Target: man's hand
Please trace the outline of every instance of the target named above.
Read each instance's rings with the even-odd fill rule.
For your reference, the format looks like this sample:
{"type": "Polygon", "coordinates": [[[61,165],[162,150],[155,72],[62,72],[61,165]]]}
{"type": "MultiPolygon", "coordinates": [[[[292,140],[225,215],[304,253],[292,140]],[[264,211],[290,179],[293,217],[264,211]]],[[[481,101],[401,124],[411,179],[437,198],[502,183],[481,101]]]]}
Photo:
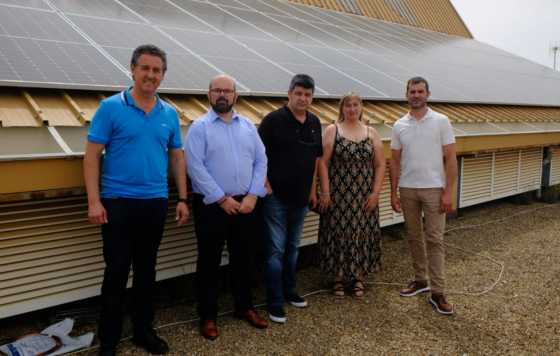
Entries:
{"type": "Polygon", "coordinates": [[[186,224],[189,216],[189,210],[187,204],[184,202],[178,202],[176,208],[176,216],[177,226],[180,226],[186,224]]]}
{"type": "Polygon", "coordinates": [[[229,215],[235,215],[239,213],[240,205],[241,204],[231,197],[227,197],[222,201],[219,206],[229,215]]]}
{"type": "Polygon", "coordinates": [[[397,194],[398,193],[392,193],[391,196],[391,205],[393,210],[398,213],[402,213],[402,209],[400,199],[397,194]]]}
{"type": "Polygon", "coordinates": [[[451,191],[445,190],[445,188],[441,197],[441,205],[440,209],[442,213],[447,213],[445,214],[452,212],[452,196],[451,191]]]}
{"type": "Polygon", "coordinates": [[[364,208],[366,212],[370,214],[376,210],[374,209],[378,206],[379,198],[379,194],[377,193],[371,193],[364,204],[364,208]]]}
{"type": "Polygon", "coordinates": [[[108,223],[107,213],[105,209],[100,201],[95,201],[97,202],[91,203],[88,206],[88,218],[90,223],[95,224],[104,224],[108,223]]]}
{"type": "Polygon", "coordinates": [[[272,194],[273,191],[271,186],[267,178],[265,181],[265,187],[267,194],[268,195],[272,194]]]}
{"type": "Polygon", "coordinates": [[[249,194],[242,199],[238,212],[242,214],[247,214],[251,213],[254,209],[257,201],[257,197],[255,195],[249,194]]]}

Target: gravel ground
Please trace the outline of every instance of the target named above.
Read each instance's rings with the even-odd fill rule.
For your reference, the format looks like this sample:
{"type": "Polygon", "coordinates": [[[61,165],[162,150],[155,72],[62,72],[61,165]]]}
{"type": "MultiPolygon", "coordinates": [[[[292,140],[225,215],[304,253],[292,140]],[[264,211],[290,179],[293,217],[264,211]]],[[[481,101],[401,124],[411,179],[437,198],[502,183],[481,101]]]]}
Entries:
{"type": "MultiPolygon", "coordinates": [[[[533,203],[529,205],[518,205],[507,202],[496,202],[462,211],[462,216],[449,221],[448,228],[465,227],[447,233],[447,275],[449,298],[456,305],[456,315],[448,317],[435,313],[427,302],[426,295],[407,298],[399,297],[397,285],[370,284],[362,301],[349,297],[336,299],[326,291],[308,295],[309,309],[287,307],[288,321],[285,325],[272,324],[267,330],[257,330],[227,314],[218,320],[221,335],[215,342],[208,341],[199,336],[196,321],[164,327],[158,333],[169,342],[173,355],[368,355],[376,354],[401,355],[560,355],[560,230],[560,204],[533,203]],[[471,295],[491,287],[498,278],[502,268],[499,262],[504,266],[500,281],[485,295],[471,295]]],[[[372,282],[406,283],[411,276],[410,258],[401,227],[384,228],[384,270],[372,277],[372,282]]],[[[163,325],[195,318],[192,296],[187,302],[160,305],[157,324],[163,325]]],[[[302,293],[314,292],[326,288],[327,284],[317,267],[308,267],[299,272],[299,286],[302,293]]],[[[145,355],[128,340],[119,345],[119,352],[124,355],[145,355]]],[[[232,306],[228,297],[221,299],[221,310],[226,311],[232,306]]],[[[94,330],[94,322],[82,324],[78,331],[94,330]]],[[[258,303],[265,299],[260,288],[254,297],[258,303]]],[[[97,350],[89,350],[79,355],[95,355],[97,350]]]]}

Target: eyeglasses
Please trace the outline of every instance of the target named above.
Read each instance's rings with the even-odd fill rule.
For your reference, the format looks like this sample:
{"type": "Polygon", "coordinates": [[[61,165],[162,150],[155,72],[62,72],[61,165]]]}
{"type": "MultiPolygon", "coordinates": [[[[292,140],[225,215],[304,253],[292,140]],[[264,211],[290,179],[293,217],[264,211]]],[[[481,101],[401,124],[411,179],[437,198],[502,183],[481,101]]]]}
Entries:
{"type": "Polygon", "coordinates": [[[210,92],[214,94],[219,94],[230,95],[236,92],[235,91],[234,89],[227,89],[217,88],[214,88],[210,89],[210,92]]]}

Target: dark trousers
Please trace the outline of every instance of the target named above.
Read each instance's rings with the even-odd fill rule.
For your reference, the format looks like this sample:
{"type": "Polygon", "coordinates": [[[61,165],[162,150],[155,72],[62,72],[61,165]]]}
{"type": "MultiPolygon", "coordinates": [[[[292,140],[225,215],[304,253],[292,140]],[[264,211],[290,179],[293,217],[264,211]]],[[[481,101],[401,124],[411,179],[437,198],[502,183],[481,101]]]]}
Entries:
{"type": "MultiPolygon", "coordinates": [[[[229,215],[215,203],[207,205],[203,203],[203,195],[193,194],[193,207],[198,254],[197,265],[197,293],[199,317],[203,320],[216,320],[218,308],[217,302],[219,270],[224,242],[227,242],[235,308],[239,312],[243,312],[253,308],[251,291],[253,251],[252,243],[256,227],[256,215],[254,211],[248,214],[229,215]]],[[[241,197],[235,197],[240,201],[241,197]]]]}
{"type": "Polygon", "coordinates": [[[168,202],[166,198],[150,199],[102,199],[102,203],[107,212],[108,220],[107,224],[102,225],[103,249],[104,259],[106,264],[101,295],[101,312],[98,335],[102,345],[106,347],[115,347],[121,337],[126,288],[131,265],[133,269],[132,297],[132,318],[135,334],[140,334],[151,328],[154,316],[153,301],[153,293],[155,282],[155,268],[157,257],[157,253],[162,237],[167,211],[168,202]]]}

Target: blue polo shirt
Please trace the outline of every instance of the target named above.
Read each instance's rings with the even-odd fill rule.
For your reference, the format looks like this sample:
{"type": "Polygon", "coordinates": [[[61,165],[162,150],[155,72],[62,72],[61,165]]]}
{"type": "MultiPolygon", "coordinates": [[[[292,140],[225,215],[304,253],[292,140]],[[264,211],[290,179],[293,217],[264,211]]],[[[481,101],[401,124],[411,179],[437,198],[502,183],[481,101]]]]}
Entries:
{"type": "Polygon", "coordinates": [[[177,149],[182,147],[178,116],[174,108],[157,97],[157,101],[152,110],[147,114],[137,106],[128,89],[102,101],[92,120],[88,135],[88,140],[94,143],[105,144],[105,150],[101,179],[101,198],[107,198],[126,197],[143,199],[168,197],[167,177],[168,167],[168,149],[177,149]]]}

